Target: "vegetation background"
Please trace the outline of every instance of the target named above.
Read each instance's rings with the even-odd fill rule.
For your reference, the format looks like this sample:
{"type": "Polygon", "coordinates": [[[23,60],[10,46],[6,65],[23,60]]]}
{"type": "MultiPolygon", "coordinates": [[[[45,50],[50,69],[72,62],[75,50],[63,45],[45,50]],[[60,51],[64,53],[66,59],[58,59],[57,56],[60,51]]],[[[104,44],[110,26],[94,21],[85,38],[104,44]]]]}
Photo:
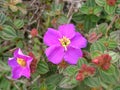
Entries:
{"type": "Polygon", "coordinates": [[[0,90],[120,90],[120,32],[120,0],[0,0],[0,90]],[[81,33],[87,38],[88,42],[87,48],[83,49],[84,57],[79,60],[77,65],[69,65],[64,62],[58,65],[55,65],[49,62],[48,62],[47,58],[44,53],[46,46],[43,42],[43,38],[44,34],[47,30],[47,28],[51,27],[57,29],[60,24],[72,23],[76,26],[76,30],[81,33]],[[34,55],[34,59],[37,60],[32,64],[31,69],[32,72],[30,80],[23,77],[17,80],[13,80],[11,77],[11,70],[7,63],[8,57],[12,57],[14,51],[17,47],[21,48],[24,53],[28,55],[31,51],[34,55]],[[96,68],[96,71],[94,75],[86,77],[83,81],[76,80],[76,76],[82,64],[90,65],[96,68]],[[112,58],[110,63],[110,67],[108,70],[104,70],[99,67],[91,62],[96,57],[97,57],[103,54],[109,54],[112,58]]]}

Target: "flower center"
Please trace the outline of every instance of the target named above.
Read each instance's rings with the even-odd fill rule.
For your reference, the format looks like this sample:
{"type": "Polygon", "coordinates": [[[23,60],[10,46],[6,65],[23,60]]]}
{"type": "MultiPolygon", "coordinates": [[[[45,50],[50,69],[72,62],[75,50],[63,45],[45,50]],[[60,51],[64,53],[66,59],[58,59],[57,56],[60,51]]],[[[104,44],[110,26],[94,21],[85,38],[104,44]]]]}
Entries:
{"type": "Polygon", "coordinates": [[[64,36],[62,37],[64,38],[59,39],[59,40],[61,44],[65,49],[66,50],[67,50],[67,46],[70,44],[70,40],[64,36]]]}
{"type": "Polygon", "coordinates": [[[26,61],[25,60],[21,58],[17,58],[17,62],[20,66],[25,67],[26,65],[26,61]]]}

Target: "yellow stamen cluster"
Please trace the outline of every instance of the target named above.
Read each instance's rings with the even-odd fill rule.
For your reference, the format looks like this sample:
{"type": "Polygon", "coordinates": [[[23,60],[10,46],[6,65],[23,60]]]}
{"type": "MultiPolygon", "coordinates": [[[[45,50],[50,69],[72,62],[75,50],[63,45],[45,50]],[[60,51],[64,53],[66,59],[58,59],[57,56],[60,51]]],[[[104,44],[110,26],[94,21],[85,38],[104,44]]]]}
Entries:
{"type": "Polygon", "coordinates": [[[25,60],[21,58],[17,58],[17,62],[20,66],[25,67],[26,65],[26,61],[25,60]]]}
{"type": "Polygon", "coordinates": [[[59,40],[61,44],[65,49],[66,50],[67,50],[67,46],[70,44],[70,40],[64,36],[62,37],[64,38],[59,39],[59,40]]]}

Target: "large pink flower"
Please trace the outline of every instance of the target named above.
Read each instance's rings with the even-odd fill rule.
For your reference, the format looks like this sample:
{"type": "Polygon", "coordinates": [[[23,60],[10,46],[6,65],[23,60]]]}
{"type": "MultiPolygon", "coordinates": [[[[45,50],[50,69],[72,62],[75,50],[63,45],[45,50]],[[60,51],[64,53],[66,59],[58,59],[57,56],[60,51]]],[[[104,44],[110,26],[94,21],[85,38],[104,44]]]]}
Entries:
{"type": "Polygon", "coordinates": [[[20,48],[19,48],[17,49],[16,49],[14,53],[14,57],[8,59],[8,64],[12,69],[12,77],[13,79],[17,79],[21,77],[21,76],[25,76],[27,78],[31,77],[30,76],[30,67],[31,61],[34,59],[31,57],[23,54],[20,48]]]}
{"type": "Polygon", "coordinates": [[[55,64],[59,64],[63,59],[70,64],[76,64],[78,60],[78,59],[82,57],[82,53],[81,48],[82,48],[86,47],[87,43],[87,41],[79,32],[75,32],[75,26],[72,24],[66,24],[59,26],[58,30],[56,30],[52,28],[48,28],[48,31],[45,33],[44,38],[44,43],[48,46],[50,46],[46,49],[45,53],[48,58],[49,61],[55,64]]]}

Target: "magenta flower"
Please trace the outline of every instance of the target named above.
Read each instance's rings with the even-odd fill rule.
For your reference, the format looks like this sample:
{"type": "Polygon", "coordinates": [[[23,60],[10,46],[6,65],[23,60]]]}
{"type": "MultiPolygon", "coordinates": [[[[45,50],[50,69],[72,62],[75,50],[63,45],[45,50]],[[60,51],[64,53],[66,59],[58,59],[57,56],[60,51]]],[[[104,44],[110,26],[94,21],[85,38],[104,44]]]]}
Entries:
{"type": "Polygon", "coordinates": [[[48,46],[50,46],[46,49],[45,53],[48,58],[49,61],[55,64],[59,64],[62,60],[64,60],[70,64],[76,64],[78,60],[78,59],[82,57],[82,53],[81,48],[82,48],[86,47],[87,43],[87,41],[79,32],[75,32],[75,26],[72,24],[66,24],[59,26],[58,31],[52,28],[48,28],[48,31],[45,33],[44,38],[44,43],[48,46]]]}
{"type": "Polygon", "coordinates": [[[23,54],[20,48],[19,48],[15,50],[14,53],[14,57],[8,59],[8,64],[12,69],[12,77],[13,79],[17,79],[21,77],[21,76],[25,76],[27,78],[31,77],[30,76],[30,67],[31,61],[34,59],[31,57],[23,54]]]}

